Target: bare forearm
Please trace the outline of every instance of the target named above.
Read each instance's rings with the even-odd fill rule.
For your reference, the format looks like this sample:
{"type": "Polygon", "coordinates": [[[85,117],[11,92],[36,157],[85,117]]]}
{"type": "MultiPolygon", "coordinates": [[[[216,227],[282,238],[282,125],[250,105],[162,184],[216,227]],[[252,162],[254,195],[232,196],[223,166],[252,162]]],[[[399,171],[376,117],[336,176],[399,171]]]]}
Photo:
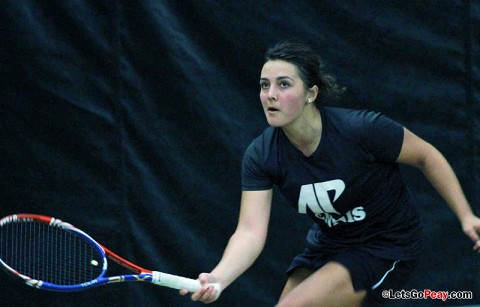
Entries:
{"type": "Polygon", "coordinates": [[[432,148],[432,153],[425,161],[421,168],[426,177],[437,191],[452,209],[461,222],[467,217],[471,216],[472,212],[457,177],[448,162],[440,152],[434,148],[432,148]]]}
{"type": "Polygon", "coordinates": [[[434,147],[417,136],[404,127],[404,138],[401,150],[396,162],[407,164],[421,169],[425,176],[446,202],[457,216],[462,226],[464,232],[475,244],[473,249],[480,251],[480,238],[478,234],[480,231],[480,219],[474,215],[462,189],[457,177],[449,164],[443,155],[434,147]]]}
{"type": "Polygon", "coordinates": [[[215,269],[211,272],[222,286],[223,290],[250,267],[258,257],[262,250],[265,242],[265,238],[257,238],[253,232],[237,230],[231,237],[221,260],[215,269]]]}

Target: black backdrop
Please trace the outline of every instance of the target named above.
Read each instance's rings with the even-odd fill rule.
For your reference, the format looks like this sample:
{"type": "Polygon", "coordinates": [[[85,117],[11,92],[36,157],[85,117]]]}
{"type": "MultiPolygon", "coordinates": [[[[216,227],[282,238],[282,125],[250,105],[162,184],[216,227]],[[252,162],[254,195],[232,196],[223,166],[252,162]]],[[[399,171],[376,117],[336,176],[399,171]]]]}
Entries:
{"type": "MultiPolygon", "coordinates": [[[[258,97],[258,80],[264,49],[278,40],[297,37],[313,45],[326,61],[326,70],[335,74],[347,91],[337,106],[381,111],[405,125],[441,150],[455,169],[476,212],[480,213],[479,197],[476,188],[479,183],[480,108],[479,101],[479,47],[480,5],[478,1],[260,1],[36,0],[3,0],[0,6],[0,77],[0,216],[23,211],[51,215],[75,224],[118,253],[143,266],[192,277],[211,269],[220,258],[224,247],[237,222],[240,192],[240,163],[243,150],[266,126],[258,97]]],[[[416,198],[426,230],[427,245],[418,272],[405,289],[466,290],[473,291],[474,300],[454,301],[385,301],[390,305],[454,305],[480,303],[479,256],[471,253],[471,244],[462,233],[457,220],[418,171],[405,167],[404,173],[416,198]]],[[[254,266],[225,291],[216,306],[273,306],[285,282],[284,270],[293,256],[303,248],[305,232],[311,222],[294,211],[276,194],[267,247],[254,266]]],[[[81,306],[116,305],[198,306],[173,290],[142,284],[121,284],[73,294],[38,291],[13,282],[0,274],[0,297],[3,305],[81,306]]]]}

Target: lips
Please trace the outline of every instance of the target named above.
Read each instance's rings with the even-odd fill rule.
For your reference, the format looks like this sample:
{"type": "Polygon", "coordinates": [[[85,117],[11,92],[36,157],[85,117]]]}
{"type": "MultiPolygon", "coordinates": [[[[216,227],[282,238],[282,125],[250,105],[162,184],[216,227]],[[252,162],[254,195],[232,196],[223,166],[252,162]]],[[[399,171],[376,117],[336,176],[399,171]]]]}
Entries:
{"type": "Polygon", "coordinates": [[[270,112],[276,112],[280,110],[278,109],[273,107],[269,107],[267,110],[270,112]]]}

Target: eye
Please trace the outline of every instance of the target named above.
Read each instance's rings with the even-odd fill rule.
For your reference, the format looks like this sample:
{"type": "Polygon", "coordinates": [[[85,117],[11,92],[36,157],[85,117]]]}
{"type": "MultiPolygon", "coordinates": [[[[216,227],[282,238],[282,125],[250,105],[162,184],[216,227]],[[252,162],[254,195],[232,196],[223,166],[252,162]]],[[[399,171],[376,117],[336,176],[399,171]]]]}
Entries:
{"type": "Polygon", "coordinates": [[[261,89],[268,89],[269,87],[269,83],[267,82],[260,82],[260,85],[261,89]]]}
{"type": "Polygon", "coordinates": [[[281,81],[279,84],[281,88],[286,88],[290,86],[290,83],[286,81],[281,81]]]}

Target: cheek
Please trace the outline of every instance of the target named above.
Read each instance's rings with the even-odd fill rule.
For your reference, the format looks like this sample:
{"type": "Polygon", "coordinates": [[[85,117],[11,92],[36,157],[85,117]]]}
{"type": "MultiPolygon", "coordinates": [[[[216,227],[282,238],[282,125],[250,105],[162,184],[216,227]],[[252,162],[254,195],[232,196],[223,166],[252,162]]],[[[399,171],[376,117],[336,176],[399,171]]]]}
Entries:
{"type": "Polygon", "coordinates": [[[282,109],[285,113],[290,114],[297,114],[301,112],[302,112],[304,105],[303,97],[299,97],[298,95],[292,95],[286,95],[283,97],[284,99],[282,102],[282,109]]]}
{"type": "Polygon", "coordinates": [[[261,91],[259,95],[260,100],[263,106],[265,106],[267,104],[268,100],[268,95],[264,93],[261,91]]]}

